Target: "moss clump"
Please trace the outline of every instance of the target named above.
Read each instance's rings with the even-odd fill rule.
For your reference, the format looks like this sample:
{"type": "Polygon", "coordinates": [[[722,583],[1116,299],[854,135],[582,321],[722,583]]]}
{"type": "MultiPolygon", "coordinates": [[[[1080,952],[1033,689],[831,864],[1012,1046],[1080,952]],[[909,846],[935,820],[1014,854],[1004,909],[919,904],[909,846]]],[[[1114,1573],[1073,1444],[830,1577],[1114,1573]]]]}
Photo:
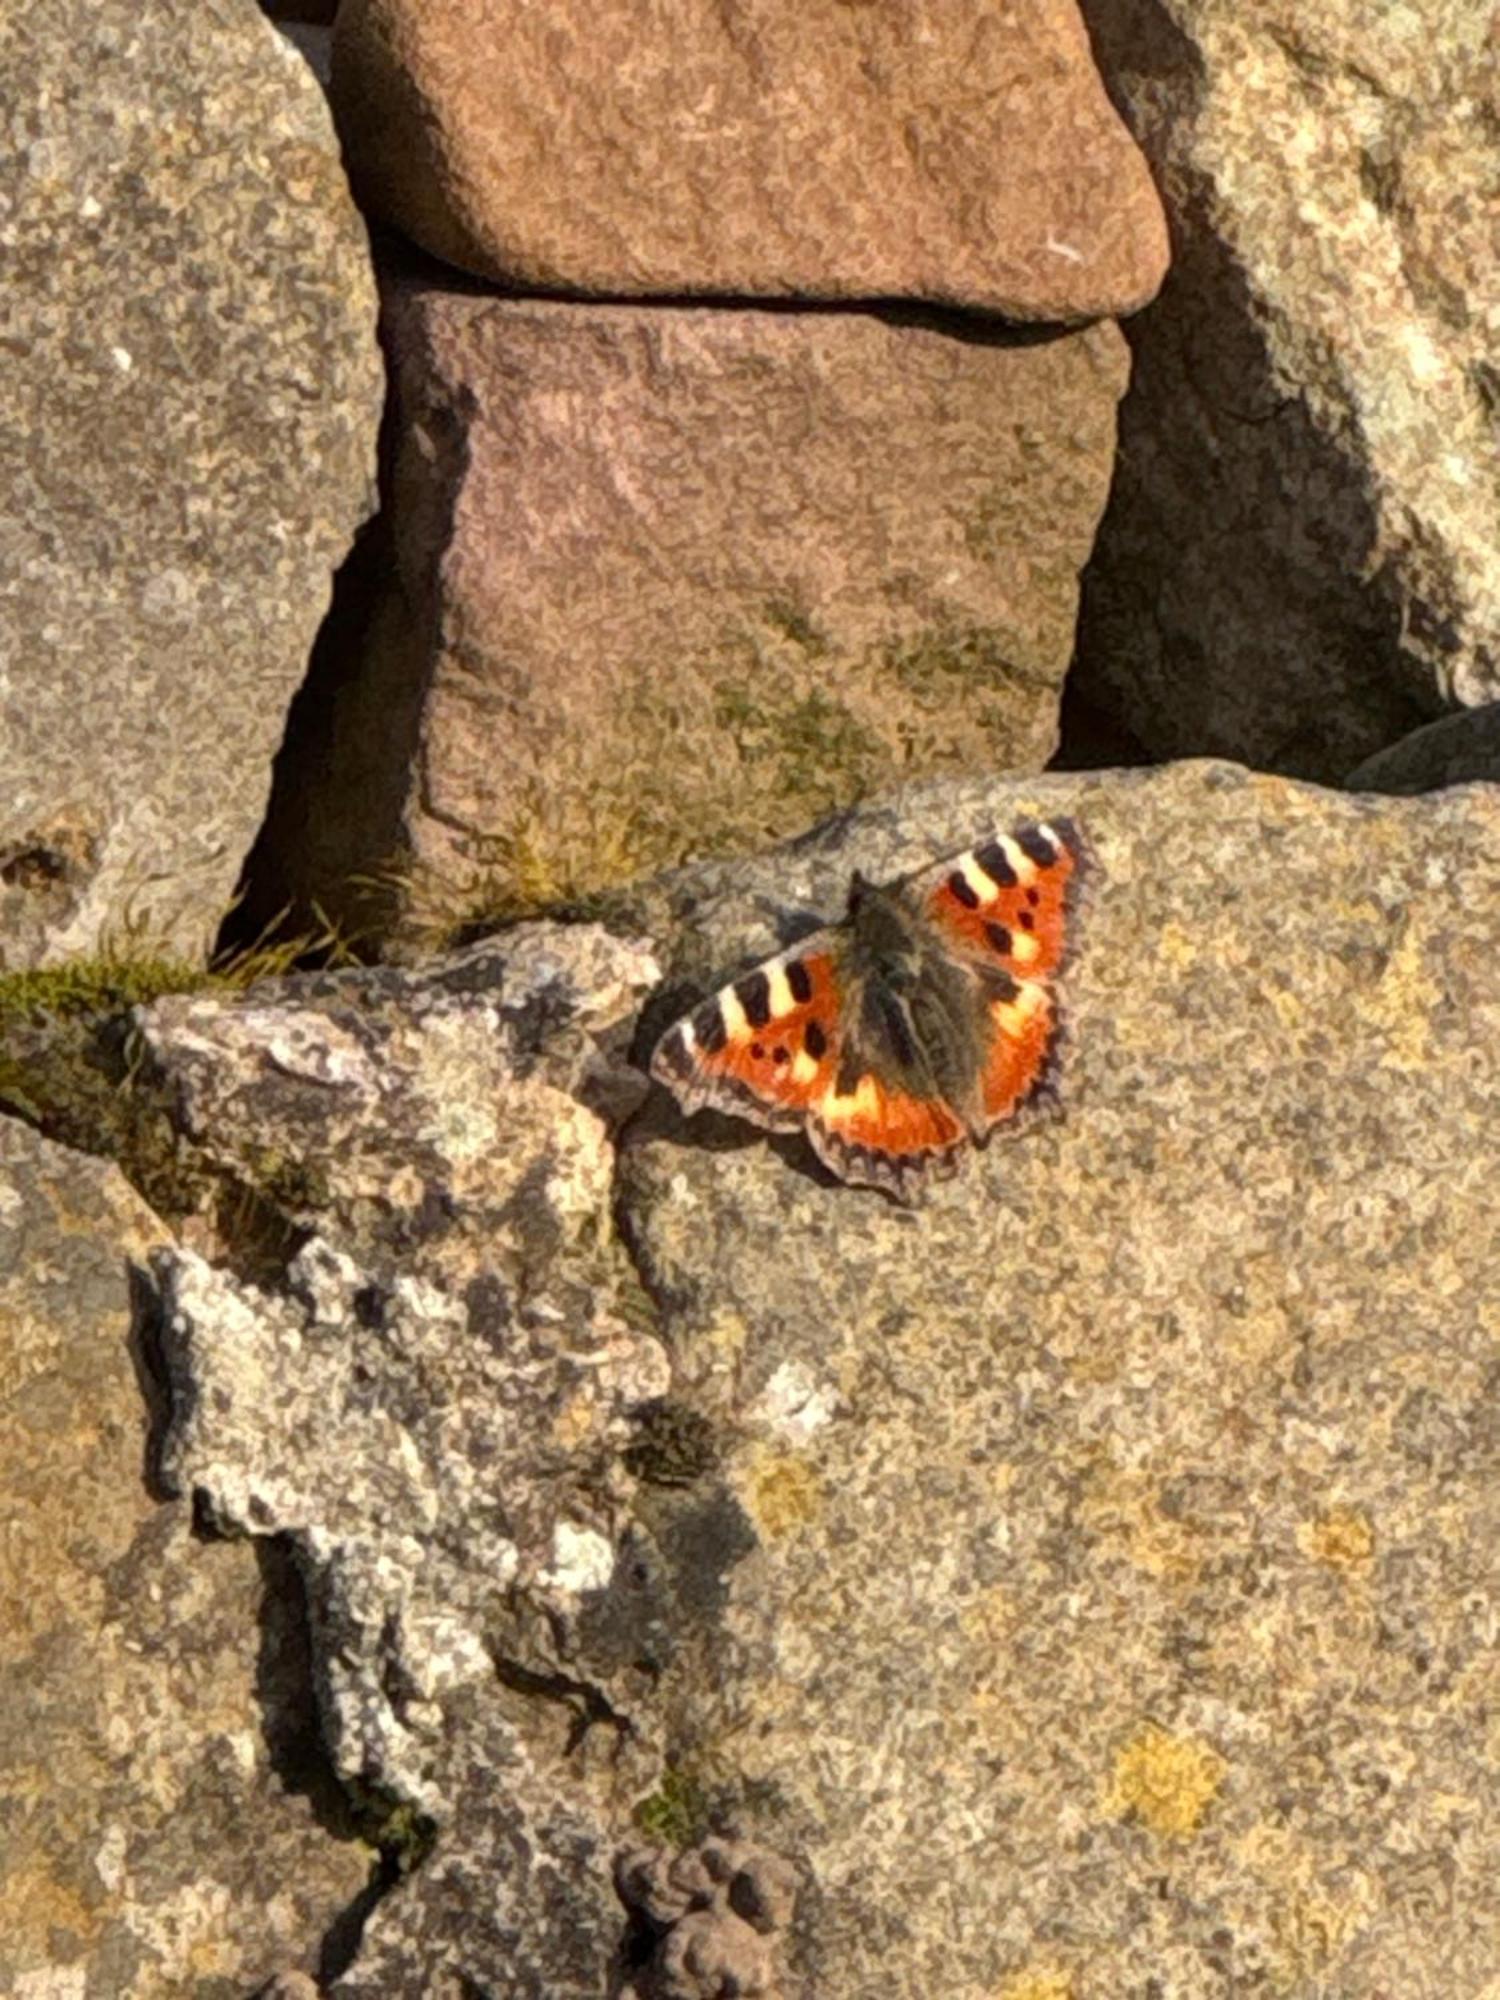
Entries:
{"type": "Polygon", "coordinates": [[[412,1874],[428,1857],[436,1841],[436,1823],[412,1803],[397,1796],[387,1788],[355,1779],[346,1782],[345,1788],[356,1834],[370,1846],[378,1849],[389,1873],[400,1878],[412,1874]]]}
{"type": "Polygon", "coordinates": [[[621,1454],[627,1469],[644,1483],[661,1486],[684,1486],[693,1484],[713,1467],[720,1455],[713,1424],[703,1415],[686,1404],[660,1397],[636,1412],[637,1437],[621,1454]]]}
{"type": "Polygon", "coordinates": [[[288,970],[307,956],[334,961],[342,949],[330,933],[256,947],[208,964],[196,963],[133,938],[61,965],[0,973],[0,1113],[21,1118],[56,1142],[113,1160],[163,1219],[172,1222],[202,1208],[220,1184],[179,1142],[164,1093],[142,1064],[143,1049],[130,1021],[132,1010],[174,993],[231,992],[288,970]]]}
{"type": "Polygon", "coordinates": [[[691,1847],[704,1838],[710,1829],[710,1801],[704,1787],[682,1768],[667,1766],[657,1790],[636,1806],[633,1817],[643,1835],[656,1844],[681,1849],[691,1847]]]}

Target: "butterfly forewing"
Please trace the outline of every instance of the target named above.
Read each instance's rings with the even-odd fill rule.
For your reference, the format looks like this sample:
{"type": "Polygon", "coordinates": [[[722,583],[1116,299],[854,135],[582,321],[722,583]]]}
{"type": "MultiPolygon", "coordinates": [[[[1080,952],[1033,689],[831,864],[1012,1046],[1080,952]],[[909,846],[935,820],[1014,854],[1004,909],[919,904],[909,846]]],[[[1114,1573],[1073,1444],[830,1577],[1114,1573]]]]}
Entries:
{"type": "Polygon", "coordinates": [[[677,1022],[658,1042],[651,1064],[652,1074],[670,1087],[688,1113],[709,1104],[776,1130],[802,1127],[812,1107],[834,1086],[841,1048],[838,968],[843,943],[837,930],[823,930],[725,986],[677,1022]]]}
{"type": "Polygon", "coordinates": [[[1004,968],[1014,979],[1047,980],[1061,969],[1069,942],[1070,918],[1086,860],[1080,831],[1070,819],[1030,823],[996,836],[912,879],[908,889],[921,899],[931,922],[957,952],[1004,968]]]}

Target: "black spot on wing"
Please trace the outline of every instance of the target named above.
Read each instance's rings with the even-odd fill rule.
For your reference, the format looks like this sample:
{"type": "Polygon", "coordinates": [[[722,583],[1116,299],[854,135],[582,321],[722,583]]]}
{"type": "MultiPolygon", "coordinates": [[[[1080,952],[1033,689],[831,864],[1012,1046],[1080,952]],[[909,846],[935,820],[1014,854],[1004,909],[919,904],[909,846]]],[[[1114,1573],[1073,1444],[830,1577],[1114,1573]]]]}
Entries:
{"type": "Polygon", "coordinates": [[[1004,1004],[1014,1001],[1020,990],[1017,981],[1002,967],[985,968],[984,977],[985,990],[992,1001],[1004,1004]]]}
{"type": "Polygon", "coordinates": [[[999,888],[1014,887],[1018,879],[1002,847],[996,842],[989,842],[977,850],[975,857],[978,864],[999,888]]]}
{"type": "Polygon", "coordinates": [[[1009,955],[1013,947],[1013,939],[1010,930],[998,922],[990,921],[985,924],[986,935],[997,952],[1003,955],[1009,955]]]}
{"type": "Polygon", "coordinates": [[[823,1029],[817,1021],[809,1021],[806,1026],[803,1037],[804,1047],[808,1055],[815,1060],[821,1060],[827,1050],[827,1038],[823,1029]]]}
{"type": "Polygon", "coordinates": [[[766,1027],[771,1017],[769,980],[763,971],[756,971],[737,983],[735,991],[751,1027],[757,1029],[766,1027]]]}
{"type": "Polygon", "coordinates": [[[947,886],[956,899],[967,908],[974,909],[979,906],[979,897],[962,872],[957,869],[949,875],[947,886]]]}
{"type": "Polygon", "coordinates": [[[791,993],[798,1004],[805,1004],[812,999],[813,987],[811,976],[805,963],[800,960],[793,960],[786,966],[786,976],[791,993]]]}
{"type": "Polygon", "coordinates": [[[1041,868],[1049,868],[1055,864],[1058,858],[1058,851],[1052,841],[1035,825],[1027,825],[1018,830],[1014,837],[1022,850],[1035,865],[1041,868]]]}
{"type": "Polygon", "coordinates": [[[712,1055],[721,1052],[727,1040],[727,1029],[719,1002],[715,999],[704,1003],[692,1016],[692,1026],[695,1039],[700,1049],[706,1054],[712,1055]]]}

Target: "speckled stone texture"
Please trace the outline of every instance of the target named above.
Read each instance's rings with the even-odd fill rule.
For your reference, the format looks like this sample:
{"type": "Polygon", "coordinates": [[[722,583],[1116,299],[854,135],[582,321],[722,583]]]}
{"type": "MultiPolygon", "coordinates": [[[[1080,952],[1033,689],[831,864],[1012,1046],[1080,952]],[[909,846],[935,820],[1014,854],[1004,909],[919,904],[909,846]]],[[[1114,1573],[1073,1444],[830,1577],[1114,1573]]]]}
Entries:
{"type": "Polygon", "coordinates": [[[1032,321],[1072,321],[1133,311],[1154,296],[1166,266],[1166,229],[1151,178],[1102,90],[1074,0],[1034,0],[1025,9],[973,9],[963,1],[735,0],[711,9],[683,0],[556,0],[545,9],[510,0],[347,0],[336,23],[333,97],[363,197],[425,248],[466,270],[524,288],[626,296],[718,295],[843,300],[909,296],[1032,321]]]}
{"type": "Polygon", "coordinates": [[[1481,781],[1500,785],[1500,702],[1449,716],[1418,730],[1367,760],[1345,779],[1346,789],[1410,795],[1453,785],[1481,781]]]}
{"type": "Polygon", "coordinates": [[[194,955],[213,937],[262,814],[289,698],[301,680],[336,568],[373,500],[374,440],[383,392],[365,231],[350,202],[325,100],[311,74],[249,0],[64,0],[44,8],[7,8],[0,25],[10,138],[0,165],[0,255],[6,266],[5,367],[0,373],[0,452],[8,481],[0,524],[0,767],[0,967],[33,964],[131,933],[194,955]]]}
{"type": "Polygon", "coordinates": [[[0,1799],[0,1991],[20,2000],[207,2000],[242,1996],[287,1961],[315,1967],[323,1940],[364,1889],[373,1855],[352,1839],[332,1780],[323,1783],[296,1589],[272,1553],[194,1539],[187,1506],[163,1504],[148,1491],[148,1401],[160,1402],[141,1340],[148,1323],[139,1272],[166,1232],[112,1167],[53,1146],[11,1121],[0,1121],[0,1799]]]}
{"type": "Polygon", "coordinates": [[[393,553],[364,628],[352,630],[279,780],[262,856],[279,895],[337,910],[399,857],[390,909],[353,919],[412,931],[509,897],[559,900],[694,853],[761,846],[876,785],[940,769],[1039,768],[1051,754],[1077,610],[1077,580],[1107,495],[1126,349],[1114,326],[1044,337],[900,316],[589,306],[505,300],[392,276],[385,287],[395,406],[388,511],[393,553]]]}
{"type": "Polygon", "coordinates": [[[994,1994],[1220,2000],[1254,1991],[1346,2000],[1491,1992],[1500,1980],[1494,1646],[1500,1230],[1493,1201],[1500,1063],[1500,793],[1481,786],[1417,802],[1352,800],[1218,765],[933,792],[782,854],[656,891],[679,931],[663,958],[693,976],[771,947],[773,907],[837,908],[851,866],[890,875],[1019,813],[1074,813],[1099,864],[1073,967],[1063,1120],[994,1146],[914,1214],[824,1182],[804,1150],[729,1124],[662,1125],[624,1155],[619,1212],[664,1319],[677,1397],[723,1440],[717,1464],[755,1533],[691,1665],[662,1688],[679,1787],[735,1801],[759,1839],[806,1864],[795,1961],[809,1993],[849,2000],[993,2000],[994,1994]]]}
{"type": "Polygon", "coordinates": [[[339,1995],[419,1999],[466,1975],[520,2000],[596,2000],[626,1929],[610,1870],[633,1803],[656,1783],[661,1754],[633,1710],[649,1703],[651,1676],[623,1641],[581,1658],[579,1617],[629,1555],[628,1412],[664,1394],[668,1376],[645,1302],[607,1225],[613,1158],[610,1128],[645,1092],[619,1049],[659,972],[648,953],[597,929],[540,929],[521,950],[484,947],[422,974],[372,973],[288,982],[236,1001],[162,1001],[142,1019],[147,1048],[174,1092],[182,1134],[294,1228],[291,1261],[275,1280],[252,1284],[183,1250],[158,1258],[174,1409],[163,1472],[226,1527],[289,1542],[306,1577],[324,1714],[336,1767],[350,1782],[395,1794],[439,1831],[426,1866],[374,1913],[339,1995]]]}
{"type": "Polygon", "coordinates": [[[1174,223],[1174,271],[1152,313],[1133,328],[1134,391],[1122,415],[1120,472],[1085,591],[1080,633],[1079,689],[1125,722],[1156,757],[1211,752],[1328,781],[1445,708],[1500,699],[1500,568],[1493,531],[1500,503],[1495,354],[1500,338],[1495,192],[1500,166],[1500,43],[1483,0],[1371,6],[1357,0],[1086,0],[1085,12],[1109,86],[1152,162],[1174,223]]]}
{"type": "Polygon", "coordinates": [[[1500,1045],[1500,791],[1479,785],[1416,800],[1348,796],[1201,763],[1158,771],[931,785],[756,860],[702,866],[631,890],[601,925],[527,926],[419,973],[342,973],[149,1009],[140,1026],[185,1136],[292,1225],[286,1271],[256,1284],[181,1253],[161,1260],[176,1411],[168,1465],[223,1520],[291,1538],[307,1571],[326,1711],[339,1767],[400,1791],[438,1822],[433,1859],[380,1907],[338,1992],[404,2000],[461,1980],[502,1997],[713,1994],[705,1966],[738,1964],[777,2000],[1230,2000],[1250,1991],[1346,2000],[1486,1993],[1500,1981],[1493,1577],[1500,1444],[1493,1419],[1500,1239],[1493,1198],[1500,1045]],[[1098,864],[1070,969],[1061,1117],[995,1143],[913,1211],[827,1181],[803,1146],[721,1119],[684,1124],[632,1067],[679,1004],[810,914],[838,911],[853,867],[886,879],[1021,816],[1065,812],[1082,824],[1098,864]],[[744,1885],[708,1835],[763,1858],[744,1885]]]}

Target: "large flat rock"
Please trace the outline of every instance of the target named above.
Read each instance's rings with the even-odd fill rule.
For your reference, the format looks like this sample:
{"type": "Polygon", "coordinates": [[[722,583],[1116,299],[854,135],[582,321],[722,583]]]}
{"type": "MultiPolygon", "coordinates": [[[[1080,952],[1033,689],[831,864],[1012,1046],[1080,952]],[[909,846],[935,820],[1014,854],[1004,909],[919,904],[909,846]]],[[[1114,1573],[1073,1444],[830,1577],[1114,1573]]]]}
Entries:
{"type": "Polygon", "coordinates": [[[508,300],[392,277],[385,304],[394,393],[388,563],[364,631],[350,631],[280,777],[263,856],[273,894],[335,909],[397,859],[391,923],[402,926],[567,898],[688,854],[762,846],[882,783],[941,770],[1041,767],[1055,746],[1060,685],[1071,651],[1080,571],[1108,490],[1125,345],[1113,325],[1041,338],[892,315],[595,306],[508,300]]]}
{"type": "Polygon", "coordinates": [[[723,1440],[716,1468],[754,1526],[756,1545],[729,1577],[717,1631],[663,1696],[680,1787],[729,1798],[758,1837],[802,1859],[809,1877],[800,1965],[809,1992],[854,2000],[1047,1992],[1208,2000],[1254,1990],[1376,2000],[1392,1989],[1482,1992],[1500,1975],[1500,1911],[1492,1887],[1497,1781],[1488,1747],[1496,1675],[1490,1588],[1497,1521],[1495,1119],[1500,1103],[1500,793],[1482,786],[1421,802],[1351,801],[1224,767],[1186,766],[1145,775],[942,792],[759,865],[718,871],[672,901],[685,969],[770,949],[768,903],[834,908],[848,868],[894,873],[1018,810],[1074,814],[1097,861],[1070,971],[1061,1120],[995,1144],[914,1214],[825,1182],[801,1147],[709,1121],[659,1132],[625,1154],[620,1211],[665,1322],[675,1390],[723,1440]]]}
{"type": "Polygon", "coordinates": [[[338,566],[373,499],[374,441],[383,392],[365,231],[350,201],[326,105],[313,76],[249,0],[169,0],[144,10],[126,0],[71,0],[45,9],[7,9],[0,38],[13,140],[0,167],[0,251],[6,263],[5,369],[0,374],[0,447],[7,485],[0,537],[0,766],[0,967],[23,966],[132,936],[192,957],[214,938],[265,807],[272,761],[338,566]]]}
{"type": "Polygon", "coordinates": [[[1356,798],[1208,763],[1145,773],[941,783],[852,814],[764,858],[696,867],[631,891],[600,924],[527,926],[420,971],[318,975],[249,993],[160,1003],[140,1025],[183,1137],[278,1211],[293,1232],[286,1274],[254,1283],[180,1253],[160,1260],[177,1410],[167,1463],[226,1522],[294,1539],[306,1568],[333,1752],[342,1770],[393,1786],[438,1824],[432,1861],[381,1906],[338,1991],[401,2000],[461,1979],[511,1999],[619,1991],[699,2000],[729,1968],[765,2000],[958,2000],[1151,1992],[1166,2000],[1227,2000],[1248,1990],[1379,2000],[1391,1990],[1480,1993],[1500,1978],[1491,1553],[1496,1532],[1494,1127],[1500,1084],[1500,792],[1478,785],[1418,799],[1356,798]],[[830,1182],[802,1143],[711,1117],[686,1126],[628,1062],[696,991],[842,902],[851,871],[896,876],[1027,814],[1075,817],[1095,862],[1068,970],[1059,1116],[997,1140],[914,1210],[830,1182]]]}
{"type": "Polygon", "coordinates": [[[187,1502],[165,1504],[150,1491],[151,1419],[163,1415],[150,1367],[147,1261],[167,1233],[112,1166],[59,1148],[6,1119],[0,1122],[0,1828],[0,1990],[21,2000],[101,1994],[116,2000],[215,2000],[250,1991],[284,1965],[317,1966],[324,1941],[364,1889],[374,1857],[354,1839],[324,1830],[342,1811],[318,1741],[299,1587],[284,1563],[239,1544],[198,1541],[187,1502]]]}
{"type": "Polygon", "coordinates": [[[1078,687],[1126,723],[1154,757],[1212,753],[1328,781],[1444,709],[1500,698],[1500,573],[1493,529],[1500,497],[1494,361],[1500,314],[1492,195],[1498,169],[1495,45],[1473,0],[1436,0],[1420,16],[1355,0],[1089,0],[1085,10],[1111,90],[1152,162],[1174,223],[1174,271],[1152,313],[1133,327],[1134,390],[1122,420],[1120,471],[1084,597],[1078,687]]]}
{"type": "Polygon", "coordinates": [[[349,0],[337,17],[333,99],[360,186],[371,207],[433,253],[482,276],[529,289],[630,296],[716,295],[837,300],[907,297],[980,308],[1018,320],[1069,321],[1134,311],[1157,291],[1167,260],[1165,225],[1150,177],[1103,93],[1074,0],[1049,0],[976,14],[960,0],[898,0],[872,8],[836,0],[742,0],[709,10],[680,0],[537,7],[509,0],[349,0]]]}

